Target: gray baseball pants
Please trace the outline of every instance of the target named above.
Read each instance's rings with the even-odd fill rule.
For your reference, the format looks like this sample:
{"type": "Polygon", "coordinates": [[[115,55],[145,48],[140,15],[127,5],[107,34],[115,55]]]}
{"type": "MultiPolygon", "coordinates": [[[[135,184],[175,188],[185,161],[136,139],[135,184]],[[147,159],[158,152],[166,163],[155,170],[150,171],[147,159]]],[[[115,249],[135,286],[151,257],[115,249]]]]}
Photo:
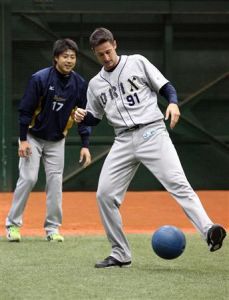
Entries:
{"type": "Polygon", "coordinates": [[[176,151],[173,145],[163,121],[159,121],[136,130],[125,132],[116,137],[111,149],[104,163],[99,180],[97,194],[97,201],[101,217],[108,239],[111,244],[112,248],[110,255],[122,262],[126,262],[131,260],[131,253],[129,245],[122,228],[122,221],[119,208],[122,203],[126,191],[141,162],[155,177],[156,177],[165,188],[175,199],[182,208],[189,219],[206,240],[208,230],[213,224],[206,213],[197,195],[193,190],[186,178],[176,151]]]}
{"type": "Polygon", "coordinates": [[[27,158],[20,158],[19,163],[19,176],[13,198],[12,205],[6,220],[6,227],[13,225],[18,226],[22,226],[22,216],[28,200],[30,192],[31,192],[37,181],[40,165],[40,160],[42,157],[46,176],[46,216],[44,226],[47,235],[58,232],[58,228],[62,222],[62,181],[64,165],[64,159],[65,139],[56,142],[43,140],[35,137],[29,134],[28,137],[28,141],[31,145],[32,155],[27,158]]]}

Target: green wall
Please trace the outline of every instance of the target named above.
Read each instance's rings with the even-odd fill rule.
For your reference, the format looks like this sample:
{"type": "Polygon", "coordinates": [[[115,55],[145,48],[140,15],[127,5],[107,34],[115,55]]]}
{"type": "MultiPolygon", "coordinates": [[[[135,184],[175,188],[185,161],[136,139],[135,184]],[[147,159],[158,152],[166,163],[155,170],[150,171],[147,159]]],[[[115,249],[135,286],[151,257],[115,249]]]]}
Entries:
{"type": "MultiPolygon", "coordinates": [[[[228,72],[229,68],[229,20],[228,16],[229,6],[228,1],[135,1],[115,0],[111,1],[43,0],[1,0],[1,71],[0,75],[1,99],[1,134],[0,190],[10,191],[14,189],[18,175],[17,138],[18,134],[17,107],[28,80],[33,72],[50,65],[52,44],[58,37],[69,37],[76,40],[81,50],[77,70],[88,80],[97,73],[100,68],[96,62],[89,48],[88,39],[91,32],[97,27],[103,26],[111,29],[118,41],[118,54],[128,54],[137,53],[145,55],[152,63],[156,65],[175,86],[179,96],[182,116],[178,125],[170,134],[178,152],[187,177],[195,189],[228,189],[229,145],[229,98],[228,72]]],[[[80,141],[74,127],[69,133],[66,143],[66,158],[63,190],[96,190],[98,178],[104,159],[112,143],[113,131],[104,120],[93,132],[91,140],[91,148],[93,163],[88,169],[82,170],[78,163],[80,141]]],[[[130,190],[159,190],[164,188],[141,166],[130,186],[130,190]]],[[[45,178],[42,166],[36,190],[43,190],[45,186],[45,178]]],[[[166,103],[160,98],[160,107],[164,113],[166,103]]]]}

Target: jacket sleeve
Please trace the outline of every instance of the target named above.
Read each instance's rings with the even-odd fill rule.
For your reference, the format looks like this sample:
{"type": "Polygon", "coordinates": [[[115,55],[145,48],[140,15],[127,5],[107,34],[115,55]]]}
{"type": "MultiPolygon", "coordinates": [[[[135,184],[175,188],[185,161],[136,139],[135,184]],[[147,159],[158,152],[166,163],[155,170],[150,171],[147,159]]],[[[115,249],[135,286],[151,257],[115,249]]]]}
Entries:
{"type": "Polygon", "coordinates": [[[29,125],[30,125],[36,109],[38,107],[42,94],[42,90],[40,82],[38,77],[33,75],[30,80],[28,84],[24,94],[20,102],[19,107],[19,118],[20,136],[20,140],[26,140],[29,125]]]}
{"type": "Polygon", "coordinates": [[[144,79],[150,88],[157,93],[159,93],[160,88],[169,82],[164,76],[148,59],[141,55],[136,55],[137,59],[136,61],[139,66],[140,69],[144,75],[144,79]]]}

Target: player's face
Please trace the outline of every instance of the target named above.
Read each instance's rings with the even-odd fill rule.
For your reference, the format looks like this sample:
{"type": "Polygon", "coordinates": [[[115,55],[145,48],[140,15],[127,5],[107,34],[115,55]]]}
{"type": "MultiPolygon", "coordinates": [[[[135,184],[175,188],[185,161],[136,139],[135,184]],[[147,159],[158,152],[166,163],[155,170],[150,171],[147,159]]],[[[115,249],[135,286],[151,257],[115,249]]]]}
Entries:
{"type": "Polygon", "coordinates": [[[114,43],[109,42],[105,42],[99,45],[94,48],[94,52],[98,60],[104,67],[104,69],[108,71],[116,66],[118,62],[118,57],[116,51],[116,41],[112,42],[114,43]]]}
{"type": "Polygon", "coordinates": [[[56,68],[60,73],[65,74],[69,74],[75,66],[76,64],[76,53],[72,50],[68,49],[62,53],[57,57],[55,57],[56,64],[56,68]]]}

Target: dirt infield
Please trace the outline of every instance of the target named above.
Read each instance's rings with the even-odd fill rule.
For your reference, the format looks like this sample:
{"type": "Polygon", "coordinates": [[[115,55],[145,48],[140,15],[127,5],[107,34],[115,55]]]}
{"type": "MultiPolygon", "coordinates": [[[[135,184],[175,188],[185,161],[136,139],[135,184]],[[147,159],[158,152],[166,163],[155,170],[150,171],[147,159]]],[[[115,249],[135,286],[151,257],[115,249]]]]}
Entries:
{"type": "MultiPolygon", "coordinates": [[[[121,208],[125,233],[150,233],[158,227],[167,224],[175,225],[181,228],[185,231],[194,231],[194,228],[185,215],[182,210],[176,202],[167,192],[159,192],[152,191],[148,192],[128,192],[121,208]]],[[[65,192],[63,195],[63,225],[60,230],[64,235],[87,234],[105,234],[101,224],[95,198],[95,192],[65,192]]],[[[44,235],[43,225],[45,214],[45,193],[34,192],[31,195],[24,214],[24,224],[21,231],[22,234],[28,236],[37,236],[44,235]]],[[[213,222],[222,224],[229,230],[229,191],[200,191],[198,194],[204,206],[213,222]]],[[[0,235],[5,234],[4,223],[11,204],[12,194],[8,193],[0,193],[0,235]]]]}

